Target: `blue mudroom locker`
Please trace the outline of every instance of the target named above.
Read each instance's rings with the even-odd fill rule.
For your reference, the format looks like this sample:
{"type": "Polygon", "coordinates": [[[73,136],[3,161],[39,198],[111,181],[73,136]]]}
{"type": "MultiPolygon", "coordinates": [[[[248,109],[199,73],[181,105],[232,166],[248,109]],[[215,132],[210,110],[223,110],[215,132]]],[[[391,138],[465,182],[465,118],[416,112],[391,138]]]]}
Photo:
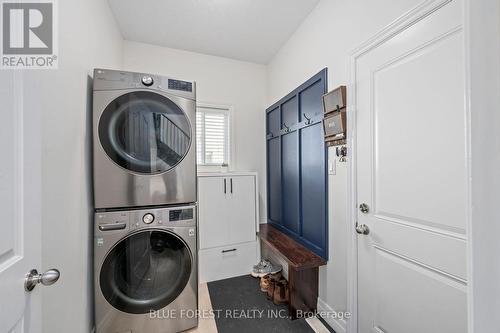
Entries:
{"type": "Polygon", "coordinates": [[[328,260],[327,168],[327,149],[324,141],[322,96],[327,92],[327,69],[325,68],[266,110],[267,170],[267,206],[268,222],[277,228],[322,257],[328,260]]]}

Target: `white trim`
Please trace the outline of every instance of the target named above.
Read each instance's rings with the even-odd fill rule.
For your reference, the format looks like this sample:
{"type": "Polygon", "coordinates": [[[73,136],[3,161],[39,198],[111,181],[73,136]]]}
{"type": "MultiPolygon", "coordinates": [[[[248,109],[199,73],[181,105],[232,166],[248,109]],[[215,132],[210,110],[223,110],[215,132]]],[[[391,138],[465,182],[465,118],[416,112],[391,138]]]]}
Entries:
{"type": "MultiPolygon", "coordinates": [[[[365,42],[351,52],[348,64],[349,81],[347,92],[347,125],[348,129],[347,133],[348,157],[348,182],[347,201],[348,223],[347,232],[352,236],[348,238],[347,275],[348,280],[347,301],[347,311],[351,312],[353,318],[347,321],[347,332],[358,332],[358,291],[357,238],[355,230],[355,226],[357,218],[357,185],[356,172],[357,168],[356,155],[357,148],[356,135],[356,63],[358,58],[424,18],[454,0],[427,0],[402,15],[365,42]]],[[[470,230],[470,219],[467,220],[467,230],[470,230]]],[[[470,295],[468,295],[468,302],[470,302],[470,295]]],[[[468,253],[467,259],[468,261],[470,256],[468,253]]],[[[470,195],[469,187],[468,190],[468,195],[470,195]]],[[[468,288],[470,292],[470,282],[468,288]]],[[[468,96],[468,90],[465,95],[468,96]]],[[[469,112],[468,106],[466,111],[469,112]]]]}
{"type": "MultiPolygon", "coordinates": [[[[346,320],[342,319],[337,319],[330,316],[326,316],[328,317],[322,317],[322,319],[326,321],[328,325],[332,327],[336,333],[346,333],[346,320]]],[[[333,309],[333,308],[320,298],[318,296],[317,306],[319,314],[320,313],[333,313],[338,312],[333,309]]]]}
{"type": "Polygon", "coordinates": [[[355,83],[356,75],[355,70],[356,58],[352,55],[349,60],[350,71],[348,72],[350,76],[347,92],[347,135],[346,142],[348,149],[348,156],[347,160],[348,166],[347,199],[347,205],[346,210],[348,239],[347,244],[347,309],[351,314],[351,319],[347,321],[346,332],[358,332],[357,326],[358,316],[357,310],[358,306],[357,285],[358,274],[357,259],[357,235],[355,231],[355,227],[357,216],[357,200],[356,155],[357,146],[356,141],[356,116],[355,95],[356,97],[355,83]]]}
{"type": "Polygon", "coordinates": [[[379,45],[395,36],[397,34],[420,21],[427,16],[454,0],[426,0],[420,4],[399,17],[365,42],[361,44],[351,52],[350,57],[351,60],[355,60],[367,52],[373,49],[379,45]]]}
{"type": "MultiPolygon", "coordinates": [[[[260,215],[259,196],[259,180],[258,173],[255,173],[254,179],[255,185],[255,207],[256,227],[256,237],[259,241],[259,237],[257,237],[258,234],[260,230],[260,215]]],[[[260,246],[258,256],[260,259],[260,246]]]]}
{"type": "Polygon", "coordinates": [[[235,114],[233,105],[224,104],[198,101],[196,103],[196,109],[201,108],[219,110],[228,112],[229,116],[229,127],[228,132],[229,141],[228,154],[228,167],[221,166],[217,165],[197,165],[198,171],[201,172],[219,172],[230,171],[235,169],[236,156],[236,145],[234,131],[235,119],[235,114]]]}
{"type": "Polygon", "coordinates": [[[323,322],[318,319],[318,317],[314,316],[310,316],[312,317],[306,317],[306,319],[305,319],[307,323],[312,329],[315,333],[329,333],[332,332],[328,329],[326,327],[323,322]]]}
{"type": "Polygon", "coordinates": [[[500,295],[500,266],[496,257],[500,250],[500,246],[496,238],[500,232],[499,217],[496,200],[500,195],[498,172],[500,165],[498,154],[500,143],[500,124],[497,110],[500,97],[500,41],[500,6],[498,1],[465,0],[464,10],[465,24],[466,92],[465,94],[468,120],[470,125],[468,148],[470,154],[468,164],[470,171],[470,205],[475,209],[469,211],[470,215],[467,225],[470,235],[467,250],[468,260],[469,298],[468,307],[469,315],[468,326],[469,332],[497,332],[500,325],[500,318],[497,314],[500,295]]]}
{"type": "Polygon", "coordinates": [[[468,179],[467,184],[467,200],[466,198],[467,205],[466,210],[467,214],[466,221],[466,233],[468,240],[466,246],[467,268],[467,309],[468,315],[467,322],[468,326],[466,332],[473,333],[474,322],[473,301],[473,285],[472,262],[473,255],[472,250],[472,195],[471,191],[472,183],[471,152],[472,148],[471,133],[471,99],[470,95],[471,87],[471,68],[470,64],[471,60],[470,51],[470,10],[470,0],[464,0],[463,14],[464,48],[465,74],[465,89],[464,93],[466,112],[467,135],[466,150],[468,158],[467,161],[468,179]]]}

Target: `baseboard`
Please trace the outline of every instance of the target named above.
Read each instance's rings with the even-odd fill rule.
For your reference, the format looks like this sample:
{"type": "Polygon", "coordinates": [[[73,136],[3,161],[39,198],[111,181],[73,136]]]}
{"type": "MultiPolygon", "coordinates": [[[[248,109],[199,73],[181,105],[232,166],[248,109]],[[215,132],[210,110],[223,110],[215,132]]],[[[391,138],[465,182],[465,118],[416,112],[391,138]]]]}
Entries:
{"type": "MultiPolygon", "coordinates": [[[[342,319],[333,318],[332,316],[323,316],[322,319],[326,322],[333,328],[336,333],[346,333],[346,321],[342,319]]],[[[318,298],[318,304],[317,302],[318,311],[321,315],[322,312],[331,313],[335,312],[335,310],[333,309],[325,302],[322,299],[318,298]]]]}

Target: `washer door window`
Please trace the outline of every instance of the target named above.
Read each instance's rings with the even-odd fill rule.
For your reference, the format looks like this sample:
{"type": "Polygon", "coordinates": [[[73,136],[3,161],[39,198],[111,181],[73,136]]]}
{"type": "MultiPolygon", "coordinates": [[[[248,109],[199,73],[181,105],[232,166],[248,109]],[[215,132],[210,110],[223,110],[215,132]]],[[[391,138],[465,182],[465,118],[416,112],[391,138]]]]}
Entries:
{"type": "Polygon", "coordinates": [[[110,252],[104,261],[100,274],[100,285],[102,293],[108,302],[117,309],[126,313],[143,314],[162,309],[176,299],[184,289],[188,282],[191,274],[192,262],[190,251],[184,242],[178,236],[166,231],[150,230],[133,234],[119,242],[110,252]]]}
{"type": "Polygon", "coordinates": [[[139,91],[122,95],[109,104],[103,112],[98,125],[99,138],[103,148],[109,157],[120,166],[134,172],[148,174],[162,173],[169,170],[178,164],[187,153],[191,142],[191,127],[188,119],[185,114],[176,104],[166,97],[153,92],[139,91]]]}

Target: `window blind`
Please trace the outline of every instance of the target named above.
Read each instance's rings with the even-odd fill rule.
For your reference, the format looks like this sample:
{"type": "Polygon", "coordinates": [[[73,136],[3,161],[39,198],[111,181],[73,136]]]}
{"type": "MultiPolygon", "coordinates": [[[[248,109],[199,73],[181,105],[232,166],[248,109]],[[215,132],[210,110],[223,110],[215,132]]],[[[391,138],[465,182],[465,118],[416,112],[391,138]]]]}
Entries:
{"type": "Polygon", "coordinates": [[[214,109],[198,107],[196,117],[196,123],[197,155],[197,163],[203,165],[227,165],[229,158],[229,114],[228,110],[218,109],[214,109]]]}

